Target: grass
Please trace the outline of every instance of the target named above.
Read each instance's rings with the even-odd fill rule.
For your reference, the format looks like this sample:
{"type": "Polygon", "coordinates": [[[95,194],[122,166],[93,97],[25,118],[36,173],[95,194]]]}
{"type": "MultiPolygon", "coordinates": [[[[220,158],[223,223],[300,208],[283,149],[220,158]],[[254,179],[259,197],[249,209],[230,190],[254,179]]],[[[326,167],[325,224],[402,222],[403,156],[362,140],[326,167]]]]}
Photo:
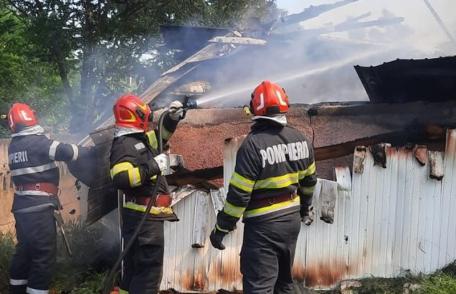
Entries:
{"type": "Polygon", "coordinates": [[[101,224],[95,224],[91,226],[86,226],[78,222],[71,222],[66,225],[66,231],[73,254],[71,258],[66,251],[62,238],[58,238],[58,251],[56,268],[57,268],[54,278],[53,287],[57,293],[69,293],[73,294],[80,293],[99,293],[103,284],[105,273],[113,263],[118,254],[116,247],[118,243],[110,232],[106,232],[101,224]]]}
{"type": "Polygon", "coordinates": [[[435,294],[451,294],[456,293],[456,280],[454,276],[441,272],[428,277],[424,279],[421,283],[421,287],[417,293],[422,294],[432,293],[435,294]]]}
{"type": "Polygon", "coordinates": [[[4,234],[0,233],[0,293],[8,293],[8,287],[9,279],[8,275],[9,265],[9,261],[14,251],[14,236],[11,234],[4,234]]]}
{"type": "Polygon", "coordinates": [[[356,293],[363,294],[379,293],[388,294],[403,293],[404,284],[409,283],[418,283],[420,279],[416,277],[410,276],[405,277],[391,278],[368,278],[361,280],[362,288],[356,293]]]}

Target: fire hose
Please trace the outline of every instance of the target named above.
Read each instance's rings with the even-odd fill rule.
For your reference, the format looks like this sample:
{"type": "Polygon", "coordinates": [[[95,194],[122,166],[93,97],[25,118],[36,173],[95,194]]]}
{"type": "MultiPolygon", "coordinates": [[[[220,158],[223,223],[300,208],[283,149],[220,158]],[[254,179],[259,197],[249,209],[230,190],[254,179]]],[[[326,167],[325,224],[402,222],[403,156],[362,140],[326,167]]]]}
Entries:
{"type": "MultiPolygon", "coordinates": [[[[109,294],[112,288],[117,271],[118,268],[125,257],[131,249],[139,234],[152,208],[153,201],[149,201],[145,211],[131,238],[121,253],[111,269],[105,279],[102,294],[109,294]]],[[[162,130],[164,118],[169,111],[170,110],[165,110],[160,116],[158,122],[158,149],[159,153],[163,152],[162,130]]],[[[190,97],[186,96],[184,102],[184,107],[183,119],[185,116],[186,110],[197,107],[196,101],[190,99],[190,97]]],[[[158,191],[163,175],[159,174],[157,178],[151,197],[152,199],[157,196],[158,191]]]]}

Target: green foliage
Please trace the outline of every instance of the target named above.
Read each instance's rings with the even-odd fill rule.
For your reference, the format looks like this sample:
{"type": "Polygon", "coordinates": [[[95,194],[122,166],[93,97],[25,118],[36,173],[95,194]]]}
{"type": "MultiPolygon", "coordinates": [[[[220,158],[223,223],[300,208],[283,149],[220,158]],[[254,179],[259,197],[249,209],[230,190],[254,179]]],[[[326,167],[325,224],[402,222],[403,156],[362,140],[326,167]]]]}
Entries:
{"type": "Polygon", "coordinates": [[[388,294],[403,293],[403,285],[406,283],[412,283],[418,280],[417,278],[409,276],[410,277],[388,278],[370,278],[361,280],[362,288],[358,289],[356,293],[362,294],[379,293],[388,294]]]}
{"type": "MultiPolygon", "coordinates": [[[[54,277],[54,282],[52,287],[59,292],[84,293],[93,293],[91,292],[83,292],[87,289],[98,289],[94,286],[101,286],[104,273],[110,266],[110,260],[106,260],[106,254],[112,248],[107,248],[106,244],[112,243],[113,247],[117,242],[107,242],[103,238],[103,229],[101,224],[95,224],[91,226],[87,226],[76,221],[67,223],[65,227],[70,246],[73,252],[72,258],[67,253],[62,238],[58,238],[58,250],[56,270],[54,277]]],[[[115,258],[118,254],[112,254],[109,258],[115,258]]]]}
{"type": "MultiPolygon", "coordinates": [[[[15,47],[28,48],[27,54],[14,55],[15,51],[8,51],[4,62],[9,62],[5,66],[11,73],[9,77],[18,83],[7,84],[16,89],[26,89],[25,94],[38,104],[37,100],[51,110],[63,110],[62,105],[71,106],[73,130],[83,130],[85,125],[91,125],[105,113],[110,111],[113,100],[120,94],[127,91],[141,92],[164,70],[176,63],[173,52],[163,46],[159,36],[159,25],[164,24],[175,24],[241,27],[247,24],[268,22],[274,18],[275,5],[273,0],[242,0],[238,1],[218,0],[186,0],[152,1],[146,0],[124,1],[104,0],[94,1],[90,0],[68,1],[0,0],[4,6],[15,27],[13,36],[18,37],[15,47]],[[31,67],[36,75],[26,71],[23,65],[31,67]],[[146,54],[152,56],[147,63],[142,57],[146,54]],[[56,77],[60,87],[56,87],[56,77]]],[[[50,123],[64,121],[68,116],[52,118],[50,123]]],[[[0,91],[8,92],[6,85],[0,85],[0,91]]]]}
{"type": "Polygon", "coordinates": [[[101,293],[103,285],[103,282],[106,275],[106,273],[92,273],[79,285],[78,285],[69,292],[71,294],[97,294],[101,293]]]}
{"type": "MultiPolygon", "coordinates": [[[[62,87],[60,78],[54,66],[45,61],[39,59],[37,53],[38,47],[30,42],[28,27],[23,21],[8,9],[2,1],[0,1],[0,77],[0,114],[6,114],[11,102],[23,102],[31,104],[39,113],[45,111],[50,113],[59,108],[65,102],[60,99],[62,92],[62,87]]],[[[0,136],[3,137],[10,135],[6,127],[6,123],[1,123],[0,136]]],[[[52,126],[56,124],[57,119],[56,118],[43,119],[44,123],[52,126]]]]}
{"type": "Polygon", "coordinates": [[[451,294],[456,293],[456,278],[448,274],[439,273],[422,280],[421,287],[418,293],[423,293],[423,294],[427,293],[442,294],[451,294]]]}
{"type": "Polygon", "coordinates": [[[204,23],[211,26],[222,26],[240,28],[251,27],[253,23],[258,24],[263,24],[271,22],[277,19],[279,11],[277,9],[275,5],[275,1],[267,0],[242,0],[238,1],[222,0],[216,0],[214,1],[207,1],[210,8],[206,16],[206,18],[201,21],[204,23]]]}
{"type": "Polygon", "coordinates": [[[4,234],[0,233],[0,293],[7,293],[8,291],[9,278],[8,275],[9,265],[10,259],[14,251],[14,237],[10,234],[4,234]]]}

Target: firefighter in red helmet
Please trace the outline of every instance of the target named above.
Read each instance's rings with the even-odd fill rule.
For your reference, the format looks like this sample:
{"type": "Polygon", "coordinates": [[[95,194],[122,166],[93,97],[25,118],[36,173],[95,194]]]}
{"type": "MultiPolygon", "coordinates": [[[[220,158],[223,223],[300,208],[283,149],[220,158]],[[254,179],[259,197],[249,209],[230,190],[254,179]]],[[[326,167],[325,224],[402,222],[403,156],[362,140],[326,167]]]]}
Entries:
{"type": "MultiPolygon", "coordinates": [[[[153,202],[151,211],[132,247],[124,259],[124,273],[120,286],[120,293],[158,293],[162,275],[164,247],[164,220],[173,221],[178,220],[170,206],[171,202],[166,181],[162,179],[160,183],[158,195],[152,198],[153,190],[158,177],[167,167],[168,157],[166,153],[158,153],[158,129],[148,131],[152,120],[152,112],[148,105],[136,96],[128,94],[121,97],[117,100],[113,108],[116,128],[111,150],[111,175],[114,185],[119,189],[123,191],[125,199],[122,211],[122,236],[126,244],[132,238],[149,202],[153,202]]],[[[175,130],[179,121],[184,115],[183,105],[178,101],[173,101],[170,105],[161,129],[162,139],[166,142],[175,130]]]]}
{"type": "Polygon", "coordinates": [[[218,213],[215,227],[210,236],[210,241],[214,247],[221,250],[226,249],[222,242],[227,233],[235,229],[237,222],[242,215],[244,224],[244,237],[240,257],[243,280],[243,292],[248,294],[257,293],[293,293],[292,267],[297,239],[301,226],[301,219],[307,226],[312,222],[311,207],[313,191],[317,180],[312,144],[305,136],[295,129],[287,125],[286,114],[289,108],[288,98],[283,88],[269,81],[264,81],[255,88],[251,96],[250,109],[254,115],[252,129],[237,152],[235,170],[232,176],[223,210],[218,213]]]}
{"type": "Polygon", "coordinates": [[[35,113],[27,104],[19,103],[14,103],[8,112],[8,121],[12,138],[8,148],[9,166],[15,189],[12,211],[16,222],[16,235],[17,239],[16,250],[13,256],[10,268],[10,293],[35,293],[44,294],[48,292],[56,257],[56,227],[53,210],[60,209],[57,199],[59,180],[59,170],[55,161],[62,161],[69,162],[78,160],[78,158],[89,150],[73,144],[66,144],[50,139],[44,134],[44,130],[38,123],[35,113]]]}

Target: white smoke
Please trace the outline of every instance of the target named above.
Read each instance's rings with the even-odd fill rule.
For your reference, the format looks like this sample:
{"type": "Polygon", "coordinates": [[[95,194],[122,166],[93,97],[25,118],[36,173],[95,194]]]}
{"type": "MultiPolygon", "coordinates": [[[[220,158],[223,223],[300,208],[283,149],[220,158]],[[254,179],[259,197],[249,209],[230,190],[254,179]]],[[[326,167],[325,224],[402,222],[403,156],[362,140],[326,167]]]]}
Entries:
{"type": "MultiPolygon", "coordinates": [[[[420,48],[422,51],[431,55],[440,52],[441,46],[450,41],[438,24],[426,5],[424,0],[384,0],[380,1],[376,0],[361,0],[354,3],[328,12],[314,19],[301,23],[304,28],[315,28],[323,26],[330,23],[337,23],[345,20],[348,18],[360,15],[367,12],[371,12],[371,15],[365,20],[374,19],[381,16],[386,12],[390,13],[394,15],[404,17],[403,25],[407,26],[410,30],[410,34],[407,39],[408,44],[412,47],[420,48]]],[[[429,1],[453,35],[456,36],[456,20],[454,17],[454,11],[456,11],[456,1],[452,0],[429,0],[429,1]]],[[[316,5],[333,3],[333,0],[313,0],[309,1],[289,0],[278,0],[278,6],[286,10],[290,13],[298,13],[310,5],[316,5]]],[[[448,53],[456,54],[456,47],[448,48],[448,53]]]]}
{"type": "MultiPolygon", "coordinates": [[[[213,91],[200,98],[200,106],[207,107],[238,106],[248,103],[251,91],[261,80],[268,79],[280,83],[287,91],[292,103],[313,103],[327,101],[356,101],[368,99],[363,87],[353,67],[355,65],[367,66],[376,65],[399,58],[408,59],[431,58],[456,54],[456,44],[452,43],[435,19],[423,0],[385,0],[381,1],[371,0],[360,0],[329,11],[314,18],[295,25],[275,30],[265,49],[249,48],[236,56],[228,56],[228,64],[214,65],[208,78],[212,81],[213,91]],[[387,25],[373,25],[344,31],[336,30],[338,24],[351,21],[368,22],[393,18],[403,20],[387,25]]],[[[456,8],[456,1],[446,0],[428,0],[447,27],[451,34],[456,35],[456,20],[451,16],[456,8]]],[[[277,0],[278,7],[288,10],[288,14],[299,13],[311,5],[315,6],[339,2],[336,0],[315,0],[311,1],[289,0],[277,0]]]]}

